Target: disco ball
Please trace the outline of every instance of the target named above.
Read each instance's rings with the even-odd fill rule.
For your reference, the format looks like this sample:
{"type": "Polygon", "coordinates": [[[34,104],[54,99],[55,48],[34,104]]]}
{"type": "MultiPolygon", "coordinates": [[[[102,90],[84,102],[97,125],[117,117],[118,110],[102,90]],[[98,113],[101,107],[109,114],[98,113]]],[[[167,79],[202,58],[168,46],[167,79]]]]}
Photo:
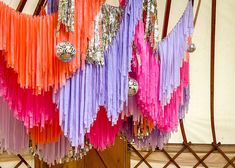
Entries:
{"type": "Polygon", "coordinates": [[[137,94],[138,90],[138,83],[135,79],[131,78],[129,78],[128,87],[129,88],[128,91],[128,96],[133,96],[137,94]]]}
{"type": "Polygon", "coordinates": [[[191,53],[195,51],[196,49],[196,47],[194,43],[190,43],[188,46],[188,47],[187,51],[191,53]]]}
{"type": "Polygon", "coordinates": [[[56,50],[57,56],[61,61],[65,62],[69,62],[74,58],[76,54],[76,50],[74,46],[70,43],[66,41],[62,41],[64,42],[61,42],[57,45],[56,50]]]}

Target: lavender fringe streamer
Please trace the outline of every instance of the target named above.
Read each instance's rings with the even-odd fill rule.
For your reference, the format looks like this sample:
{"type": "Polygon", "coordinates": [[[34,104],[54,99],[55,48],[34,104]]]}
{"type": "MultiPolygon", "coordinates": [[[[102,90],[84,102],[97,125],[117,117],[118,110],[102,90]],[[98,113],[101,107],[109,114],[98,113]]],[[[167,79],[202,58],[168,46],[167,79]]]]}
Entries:
{"type": "Polygon", "coordinates": [[[170,102],[171,96],[173,92],[180,84],[180,70],[182,62],[183,59],[187,50],[188,45],[187,44],[187,39],[193,32],[193,12],[192,3],[190,0],[189,2],[186,9],[185,9],[184,13],[177,24],[167,37],[165,38],[159,43],[158,50],[160,57],[161,61],[160,74],[160,93],[159,97],[160,101],[163,106],[168,104],[170,102]]]}
{"type": "Polygon", "coordinates": [[[51,14],[58,11],[59,0],[48,0],[47,7],[47,14],[51,14]]]}
{"type": "MultiPolygon", "coordinates": [[[[161,58],[161,88],[160,92],[162,101],[164,105],[168,104],[171,98],[171,95],[176,88],[180,85],[180,70],[182,61],[184,56],[187,49],[187,38],[193,31],[193,25],[192,5],[190,1],[183,15],[178,23],[172,31],[164,40],[159,43],[159,54],[161,58]],[[171,48],[171,50],[168,49],[171,48]]],[[[135,97],[131,97],[128,103],[128,105],[123,112],[123,115],[128,116],[132,115],[133,116],[123,123],[122,133],[130,142],[134,141],[135,144],[140,148],[150,148],[155,149],[156,147],[163,148],[163,145],[168,142],[172,132],[161,132],[157,127],[153,130],[149,136],[139,139],[134,135],[134,131],[133,122],[138,120],[141,115],[137,106],[135,102],[135,97]]],[[[183,93],[183,101],[178,110],[179,114],[179,119],[183,119],[185,117],[185,113],[188,109],[189,99],[189,86],[184,88],[183,93]]]]}
{"type": "Polygon", "coordinates": [[[105,61],[105,65],[101,67],[94,65],[86,65],[85,71],[79,70],[66,83],[53,97],[54,101],[58,106],[60,113],[60,124],[65,134],[72,143],[74,147],[79,145],[84,146],[84,136],[86,131],[89,131],[91,125],[96,117],[100,105],[105,105],[108,117],[114,124],[117,122],[119,114],[123,109],[124,103],[128,98],[128,73],[132,56],[132,43],[134,36],[135,25],[140,18],[142,13],[142,0],[129,0],[127,4],[123,19],[120,25],[120,28],[117,33],[111,44],[104,53],[105,61]]]}
{"type": "Polygon", "coordinates": [[[40,145],[39,144],[36,152],[40,157],[40,159],[44,159],[42,160],[48,163],[49,165],[57,163],[68,154],[70,148],[70,144],[67,138],[63,135],[61,135],[60,139],[56,142],[51,143],[47,144],[40,145]]]}
{"type": "Polygon", "coordinates": [[[58,106],[60,114],[60,124],[65,136],[69,137],[72,142],[72,146],[84,145],[84,136],[86,132],[86,129],[90,128],[90,126],[93,122],[99,109],[99,105],[104,104],[104,71],[103,67],[91,64],[86,64],[85,71],[78,71],[71,79],[66,82],[65,86],[61,88],[59,92],[54,96],[54,100],[58,106]]]}
{"type": "Polygon", "coordinates": [[[158,128],[156,127],[151,133],[148,137],[144,137],[143,139],[137,139],[139,138],[134,135],[134,130],[133,119],[134,118],[130,117],[126,120],[128,121],[123,122],[121,133],[126,137],[129,142],[134,142],[137,146],[138,148],[145,149],[154,149],[157,147],[161,149],[163,148],[164,144],[166,144],[169,140],[171,133],[164,133],[160,132],[158,128]]]}
{"type": "MultiPolygon", "coordinates": [[[[125,115],[126,116],[130,118],[127,119],[127,121],[123,122],[121,133],[126,137],[129,142],[134,142],[137,146],[138,148],[143,149],[155,149],[157,146],[160,150],[161,149],[163,148],[164,144],[168,143],[169,140],[171,136],[171,132],[161,132],[156,126],[149,136],[142,139],[137,139],[139,138],[134,135],[134,129],[133,124],[135,121],[139,121],[140,117],[143,117],[141,113],[136,104],[135,97],[129,97],[128,104],[128,105],[123,112],[123,119],[125,115]],[[131,117],[128,116],[133,116],[131,117]]],[[[185,117],[185,113],[188,109],[189,97],[189,86],[188,88],[184,88],[183,99],[184,104],[179,107],[179,119],[183,119],[185,117]]],[[[177,130],[172,130],[172,132],[176,131],[177,130]]]]}
{"type": "Polygon", "coordinates": [[[28,135],[27,135],[25,127],[24,128],[23,122],[16,120],[16,119],[13,114],[13,111],[11,111],[8,105],[1,96],[0,99],[0,148],[14,154],[17,154],[22,152],[29,148],[29,142],[28,135]]]}
{"type": "Polygon", "coordinates": [[[126,137],[129,142],[133,142],[138,146],[136,147],[141,148],[150,149],[148,148],[154,149],[157,147],[161,149],[163,148],[164,144],[166,144],[168,142],[171,135],[171,132],[167,133],[162,133],[157,127],[153,130],[149,136],[142,139],[137,139],[139,138],[134,135],[134,122],[139,121],[143,116],[138,107],[137,108],[136,98],[134,97],[129,97],[128,102],[128,104],[122,113],[123,117],[125,116],[128,117],[127,121],[123,122],[121,133],[126,137]]]}
{"type": "MultiPolygon", "coordinates": [[[[24,152],[28,150],[29,150],[29,139],[25,128],[23,122],[20,121],[15,118],[7,103],[4,101],[2,97],[0,97],[0,149],[11,153],[16,154],[24,152]]],[[[40,158],[47,162],[48,164],[52,164],[64,157],[68,153],[70,145],[70,143],[69,142],[65,136],[61,136],[58,142],[54,142],[49,144],[42,145],[38,145],[37,153],[39,154],[40,158]]]]}
{"type": "Polygon", "coordinates": [[[141,120],[139,119],[143,117],[143,115],[140,110],[138,106],[137,107],[136,96],[130,96],[132,97],[128,97],[128,102],[126,103],[128,103],[125,107],[124,105],[124,110],[122,112],[122,119],[126,118],[124,117],[130,117],[131,115],[134,122],[141,120]]]}
{"type": "Polygon", "coordinates": [[[184,104],[180,105],[179,110],[179,119],[183,119],[185,118],[185,114],[188,110],[189,101],[190,97],[190,90],[189,86],[186,88],[184,88],[183,95],[183,103],[184,104]]]}

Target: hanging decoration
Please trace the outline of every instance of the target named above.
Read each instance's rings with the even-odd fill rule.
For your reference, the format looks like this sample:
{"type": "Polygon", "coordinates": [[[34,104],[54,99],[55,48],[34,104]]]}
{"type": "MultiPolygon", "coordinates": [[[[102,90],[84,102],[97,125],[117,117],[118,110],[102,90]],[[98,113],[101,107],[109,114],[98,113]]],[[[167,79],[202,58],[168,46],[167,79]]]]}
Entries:
{"type": "Polygon", "coordinates": [[[158,18],[157,1],[158,0],[144,0],[143,3],[143,11],[145,27],[145,39],[150,43],[152,48],[156,49],[159,41],[159,35],[158,18]]]}
{"type": "Polygon", "coordinates": [[[34,127],[29,129],[28,132],[33,145],[33,146],[41,144],[45,144],[53,142],[57,142],[61,135],[63,134],[59,125],[59,116],[58,112],[56,113],[55,113],[52,120],[50,121],[45,121],[47,122],[43,125],[45,126],[34,126],[34,127]]]}
{"type": "Polygon", "coordinates": [[[57,45],[56,50],[57,48],[57,56],[61,61],[65,62],[69,62],[73,59],[76,54],[76,51],[73,45],[70,43],[66,41],[62,42],[61,42],[57,45]]]}
{"type": "Polygon", "coordinates": [[[36,149],[35,150],[35,155],[36,153],[39,157],[41,159],[50,165],[52,164],[59,163],[60,163],[61,159],[65,157],[66,157],[67,153],[68,154],[71,147],[69,142],[67,138],[65,136],[61,135],[61,136],[57,142],[53,142],[51,143],[38,145],[36,149]]]}
{"type": "Polygon", "coordinates": [[[0,1],[0,137],[0,150],[5,150],[16,153],[29,149],[49,164],[62,163],[73,160],[81,159],[92,147],[98,150],[103,150],[114,144],[115,138],[119,135],[143,149],[153,149],[157,147],[161,149],[168,141],[172,132],[176,131],[179,123],[179,119],[183,119],[188,109],[190,95],[189,78],[189,53],[194,52],[196,47],[191,38],[193,31],[193,8],[190,0],[181,18],[169,34],[159,42],[158,13],[157,0],[120,0],[120,7],[115,7],[104,3],[104,0],[48,0],[48,15],[35,17],[18,13],[0,1]]]}
{"type": "Polygon", "coordinates": [[[58,12],[59,0],[48,0],[47,5],[47,14],[51,14],[55,12],[58,12]]]}
{"type": "Polygon", "coordinates": [[[101,66],[90,64],[86,64],[85,70],[78,71],[66,83],[54,96],[54,100],[57,105],[60,112],[60,124],[64,133],[72,143],[73,147],[79,145],[84,146],[84,140],[85,130],[89,130],[96,117],[99,107],[103,105],[106,109],[108,119],[112,121],[112,124],[116,124],[118,120],[120,111],[122,112],[125,102],[128,98],[128,73],[132,56],[132,51],[131,47],[136,23],[141,18],[142,10],[142,0],[129,0],[122,18],[119,29],[115,37],[104,53],[105,65],[101,66]]]}
{"type": "Polygon", "coordinates": [[[144,23],[140,20],[136,29],[135,44],[136,48],[134,51],[134,61],[137,65],[133,71],[136,75],[136,79],[139,84],[139,90],[137,94],[137,103],[143,115],[152,119],[159,129],[164,132],[172,132],[177,128],[178,124],[179,114],[181,110],[187,109],[188,102],[189,76],[188,59],[187,48],[186,48],[188,40],[192,32],[192,5],[190,1],[181,19],[173,30],[163,41],[159,42],[158,49],[158,55],[156,56],[149,44],[149,43],[144,40],[144,23]],[[162,98],[161,96],[161,88],[168,89],[169,92],[166,97],[165,90],[162,90],[162,98]],[[177,50],[173,50],[174,45],[175,46],[180,49],[177,50]],[[171,69],[174,69],[173,73],[169,73],[171,69]],[[141,65],[137,63],[141,61],[141,65]],[[165,100],[161,102],[161,98],[165,100]],[[180,38],[182,41],[178,42],[180,38]],[[157,58],[160,57],[160,60],[157,58]]]}
{"type": "Polygon", "coordinates": [[[75,4],[75,0],[59,0],[58,13],[57,31],[57,36],[60,30],[61,24],[63,24],[65,26],[66,30],[66,32],[74,32],[75,28],[74,27],[74,12],[75,4]]]}
{"type": "Polygon", "coordinates": [[[104,52],[107,48],[112,42],[120,25],[121,17],[123,13],[123,9],[119,7],[115,7],[107,4],[104,4],[101,9],[101,13],[99,14],[95,20],[94,31],[94,35],[93,39],[89,42],[89,47],[87,51],[86,62],[87,63],[100,65],[104,65],[104,52]]]}
{"type": "Polygon", "coordinates": [[[122,136],[126,138],[129,142],[134,143],[139,149],[150,150],[155,150],[156,146],[157,147],[160,149],[162,149],[164,145],[165,144],[167,143],[170,137],[170,133],[162,133],[157,127],[153,128],[152,129],[150,134],[148,135],[138,132],[137,127],[134,123],[131,117],[129,119],[128,117],[124,123],[123,121],[123,124],[121,132],[122,136]]]}
{"type": "Polygon", "coordinates": [[[19,13],[18,13],[6,5],[2,2],[0,2],[0,47],[7,62],[7,66],[12,68],[18,73],[17,80],[21,88],[32,88],[35,94],[40,94],[44,91],[49,91],[52,87],[55,91],[64,84],[67,79],[82,66],[84,66],[86,55],[86,51],[88,43],[87,39],[91,39],[93,35],[93,26],[94,20],[99,11],[104,0],[97,0],[95,4],[92,0],[75,0],[74,23],[74,32],[67,32],[63,26],[60,29],[59,37],[56,37],[56,30],[58,13],[54,13],[46,16],[31,16],[19,13]],[[68,41],[76,48],[76,57],[69,63],[64,63],[56,58],[56,45],[63,41],[68,41]]]}
{"type": "Polygon", "coordinates": [[[129,77],[128,88],[128,96],[133,96],[137,94],[138,90],[138,82],[134,79],[129,77]]]}
{"type": "Polygon", "coordinates": [[[190,43],[188,46],[188,47],[187,51],[191,53],[195,51],[196,49],[196,45],[194,43],[190,43]]]}
{"type": "Polygon", "coordinates": [[[6,67],[6,64],[0,52],[0,96],[2,96],[7,102],[14,113],[14,116],[19,120],[23,121],[24,124],[27,129],[35,126],[39,126],[44,127],[45,123],[47,122],[51,122],[58,114],[58,112],[52,100],[52,91],[46,92],[42,95],[38,96],[33,94],[33,91],[30,89],[22,89],[17,83],[17,74],[11,69],[6,67]]]}
{"type": "Polygon", "coordinates": [[[19,121],[14,118],[14,114],[13,113],[9,108],[8,104],[6,103],[2,97],[0,97],[0,148],[9,152],[16,154],[23,152],[28,149],[29,145],[29,139],[27,135],[26,130],[23,124],[19,121]]]}
{"type": "Polygon", "coordinates": [[[187,7],[184,12],[182,16],[177,24],[167,37],[162,40],[159,44],[158,50],[160,59],[161,60],[160,71],[160,88],[159,99],[161,103],[162,106],[169,104],[170,100],[171,100],[171,96],[175,89],[180,86],[180,70],[181,66],[186,54],[188,43],[188,39],[192,35],[193,29],[193,14],[192,3],[193,2],[189,1],[187,7]],[[177,50],[173,48],[176,46],[177,50]],[[171,73],[168,72],[173,72],[171,73]]]}
{"type": "Polygon", "coordinates": [[[101,106],[99,112],[97,113],[97,117],[86,136],[93,147],[99,150],[103,150],[110,146],[114,144],[116,138],[122,125],[122,121],[120,117],[119,118],[116,125],[112,125],[112,122],[108,120],[106,110],[103,106],[101,106]]]}

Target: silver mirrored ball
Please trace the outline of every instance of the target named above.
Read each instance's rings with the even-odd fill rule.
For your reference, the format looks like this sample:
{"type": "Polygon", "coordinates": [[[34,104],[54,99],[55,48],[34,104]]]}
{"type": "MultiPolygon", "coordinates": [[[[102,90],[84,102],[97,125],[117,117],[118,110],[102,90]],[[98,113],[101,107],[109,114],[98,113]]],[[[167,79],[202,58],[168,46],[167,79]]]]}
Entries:
{"type": "Polygon", "coordinates": [[[133,78],[129,78],[128,87],[129,87],[128,92],[128,96],[133,96],[137,94],[138,90],[138,82],[134,79],[133,78]]]}
{"type": "Polygon", "coordinates": [[[188,47],[187,51],[191,53],[195,51],[196,49],[196,47],[194,43],[190,43],[188,46],[188,47]]]}
{"type": "Polygon", "coordinates": [[[62,61],[65,62],[69,62],[74,58],[76,54],[76,50],[74,46],[70,43],[66,41],[65,41],[58,43],[58,44],[56,48],[57,57],[62,61]]]}

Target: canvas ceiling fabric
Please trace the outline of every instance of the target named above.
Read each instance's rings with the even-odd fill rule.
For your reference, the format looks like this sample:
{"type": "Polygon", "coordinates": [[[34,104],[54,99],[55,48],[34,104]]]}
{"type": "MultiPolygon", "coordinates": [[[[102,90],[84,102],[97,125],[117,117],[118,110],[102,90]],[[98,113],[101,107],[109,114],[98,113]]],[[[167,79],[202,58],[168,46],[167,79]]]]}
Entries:
{"type": "Polygon", "coordinates": [[[43,91],[49,91],[52,87],[55,91],[64,84],[67,79],[82,65],[84,66],[88,39],[91,39],[93,35],[93,27],[94,19],[100,10],[101,5],[103,4],[103,0],[98,0],[94,2],[91,0],[76,0],[75,5],[76,10],[75,13],[75,32],[66,33],[64,28],[62,27],[58,38],[56,37],[57,13],[46,16],[32,16],[19,13],[7,6],[2,2],[0,2],[0,48],[3,52],[8,66],[14,69],[18,75],[17,80],[21,88],[29,88],[33,90],[35,94],[39,94],[43,91]],[[71,63],[65,63],[56,58],[56,53],[55,49],[57,44],[63,41],[69,41],[76,47],[76,56],[71,63]]]}

